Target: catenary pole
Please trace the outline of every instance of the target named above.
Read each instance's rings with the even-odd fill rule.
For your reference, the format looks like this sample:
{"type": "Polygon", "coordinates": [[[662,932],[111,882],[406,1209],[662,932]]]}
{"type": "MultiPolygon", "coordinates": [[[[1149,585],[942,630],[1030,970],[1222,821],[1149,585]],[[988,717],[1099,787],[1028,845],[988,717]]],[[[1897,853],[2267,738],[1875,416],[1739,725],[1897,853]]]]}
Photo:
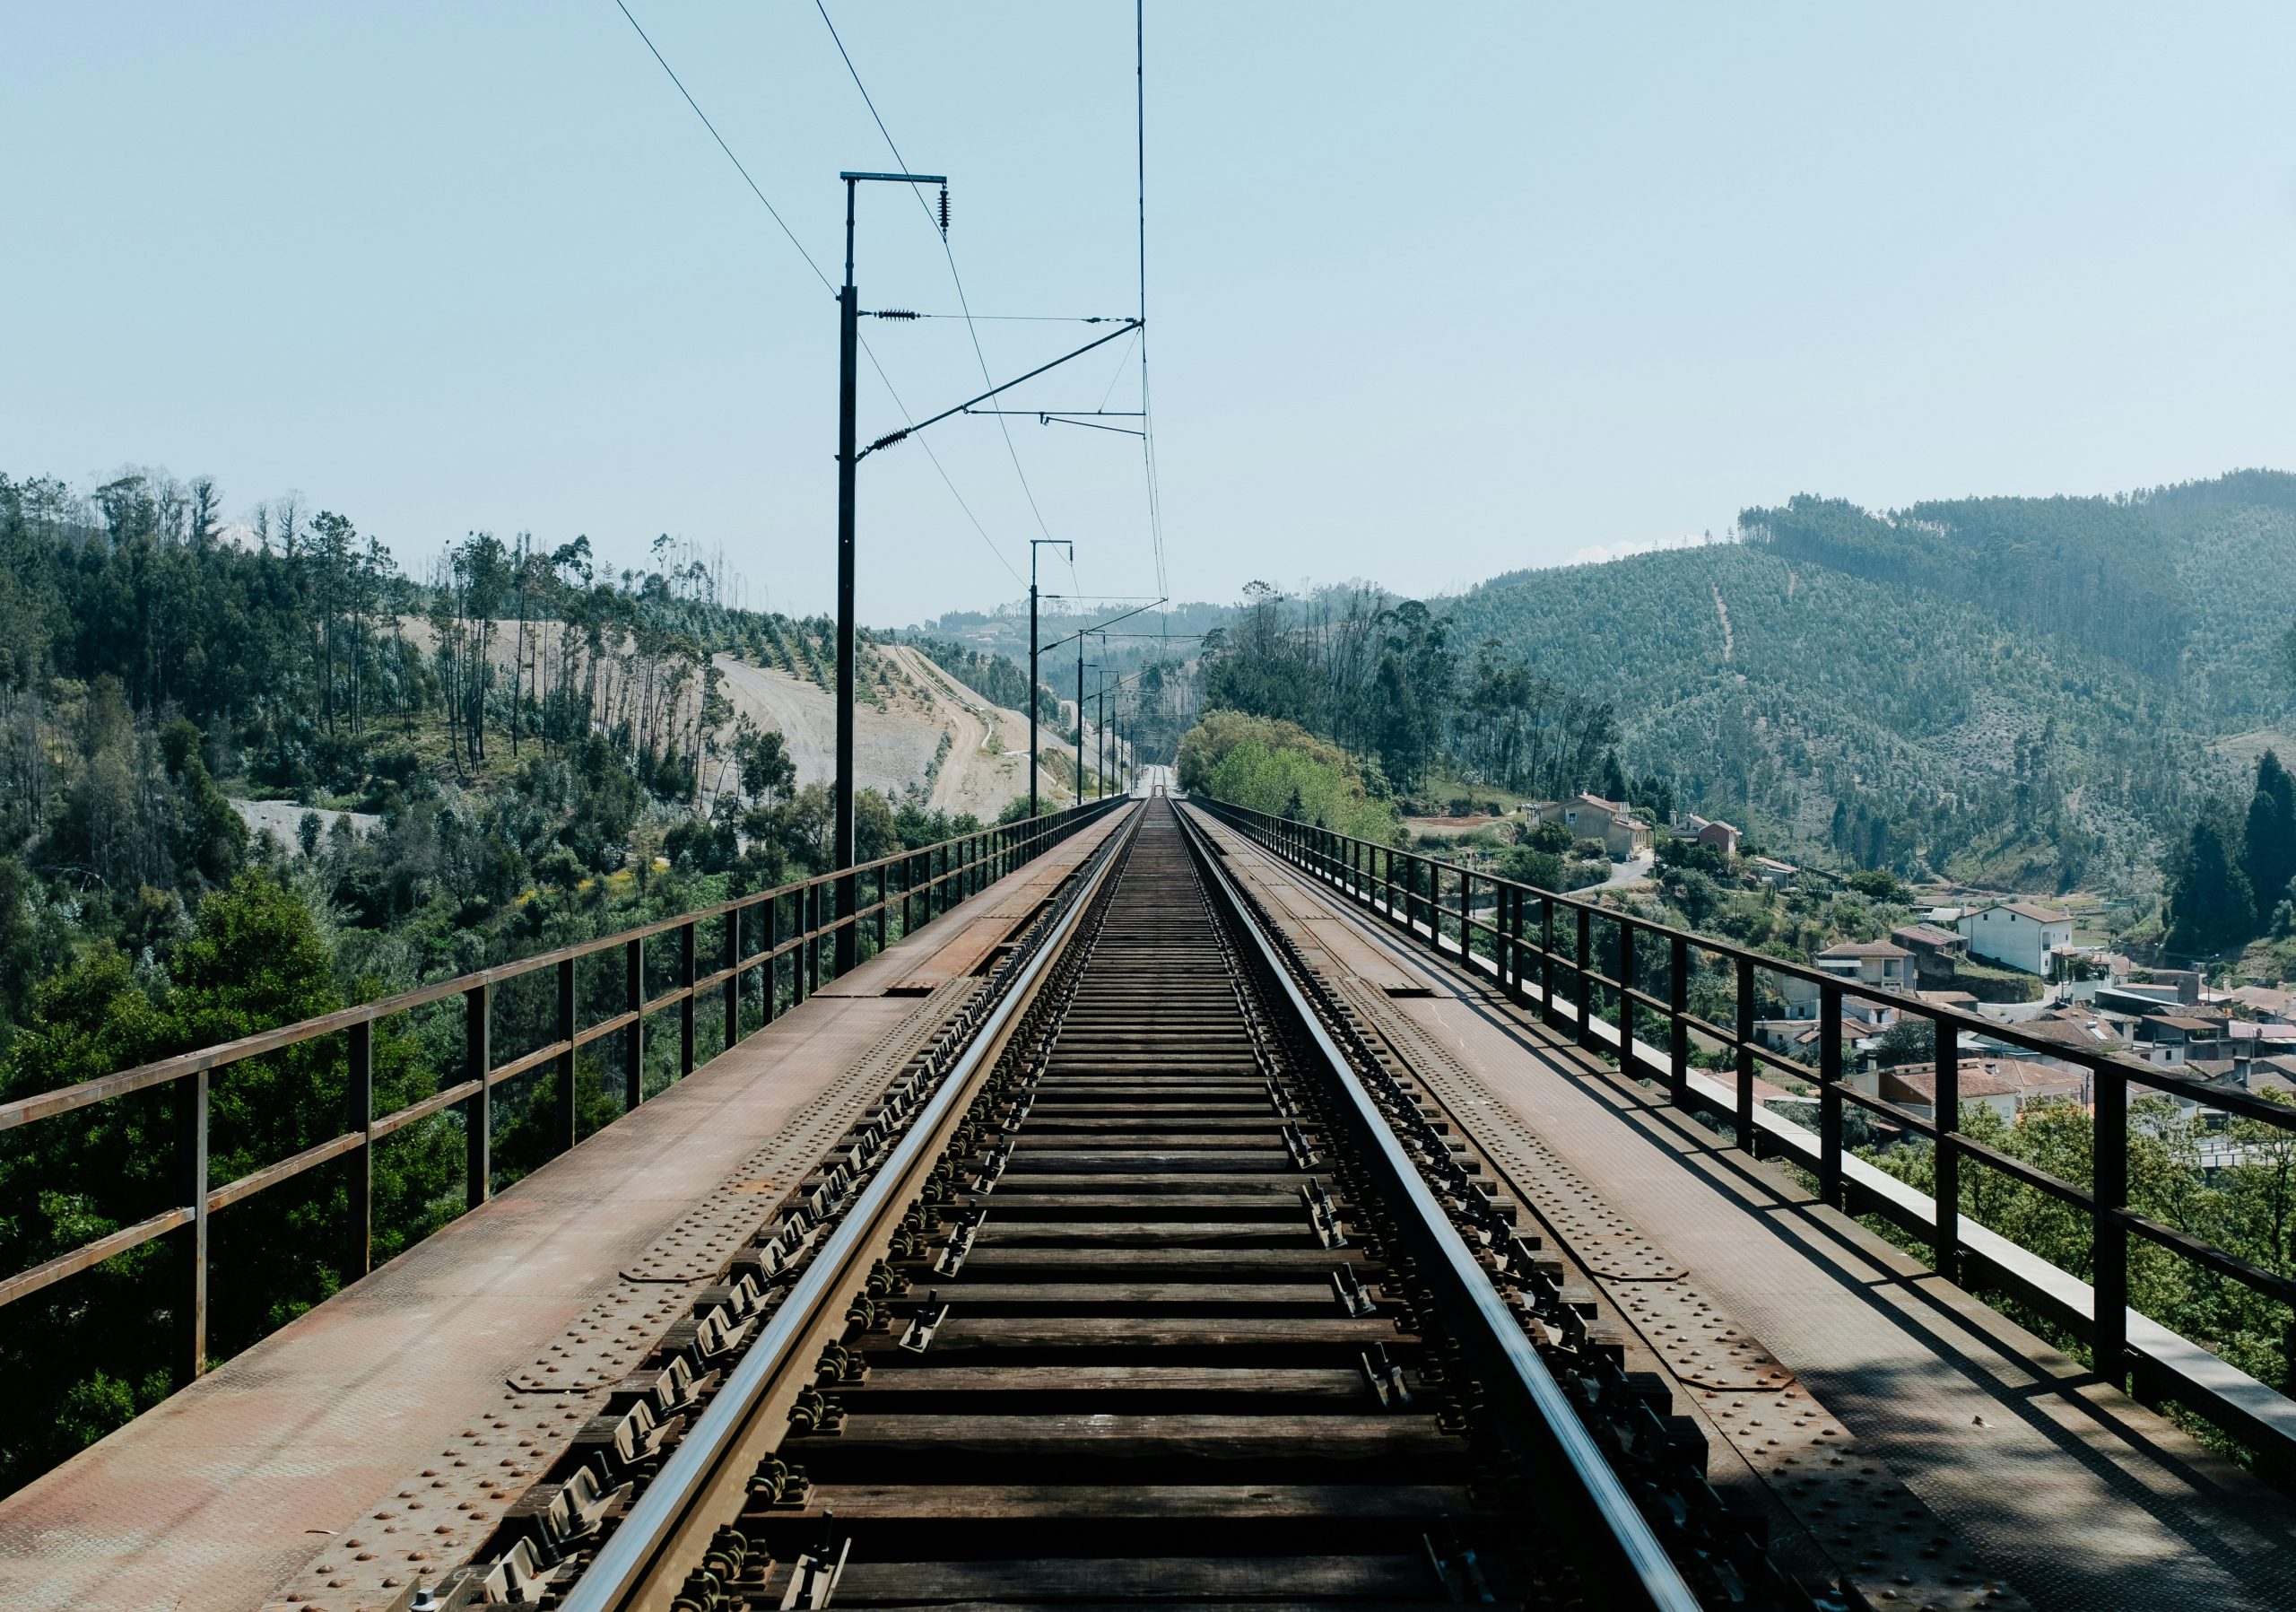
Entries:
{"type": "MultiPolygon", "coordinates": [[[[856,475],[857,468],[857,294],[854,278],[856,176],[846,175],[845,269],[839,301],[840,353],[839,441],[838,574],[836,784],[832,856],[839,870],[849,870],[855,866],[856,475]]],[[[834,952],[837,972],[843,977],[857,962],[857,884],[848,871],[835,884],[834,914],[845,922],[837,931],[834,952]]]]}
{"type": "Polygon", "coordinates": [[[839,176],[847,187],[844,278],[839,295],[839,346],[838,573],[836,774],[833,807],[833,864],[841,876],[833,888],[833,917],[840,921],[834,943],[834,966],[840,978],[857,965],[858,940],[855,835],[856,545],[857,400],[859,313],[854,268],[856,196],[859,181],[946,184],[944,176],[846,172],[839,176]]]}
{"type": "Polygon", "coordinates": [[[1039,815],[1039,743],[1037,693],[1039,679],[1039,621],[1038,550],[1048,544],[1057,544],[1066,548],[1073,563],[1073,542],[1040,538],[1030,540],[1031,549],[1029,684],[1027,697],[1030,739],[1030,774],[1029,786],[1030,815],[1032,818],[1039,815]]]}

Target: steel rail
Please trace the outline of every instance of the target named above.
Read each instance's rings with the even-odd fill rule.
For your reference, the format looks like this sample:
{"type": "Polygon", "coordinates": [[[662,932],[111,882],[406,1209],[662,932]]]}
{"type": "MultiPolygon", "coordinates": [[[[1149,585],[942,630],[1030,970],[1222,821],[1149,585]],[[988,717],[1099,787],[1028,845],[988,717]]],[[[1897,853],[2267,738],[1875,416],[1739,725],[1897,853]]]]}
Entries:
{"type": "Polygon", "coordinates": [[[1534,1429],[1570,1475],[1570,1484],[1542,1484],[1555,1500],[1581,1512],[1593,1529],[1572,1537],[1569,1547],[1612,1571],[1589,1579],[1589,1590],[1604,1589],[1605,1606],[1636,1605],[1672,1612],[1700,1612],[1698,1601],[1537,1353],[1434,1197],[1356,1074],[1241,898],[1191,812],[1179,810],[1207,884],[1238,919],[1350,1104],[1364,1137],[1392,1179],[1396,1194],[1468,1303],[1538,1416],[1534,1429]]]}
{"type": "Polygon", "coordinates": [[[870,1247],[878,1224],[943,1150],[942,1129],[971,1094],[1012,1024],[1106,884],[1126,835],[1112,834],[1095,850],[1088,878],[922,1108],[715,1398],[675,1448],[615,1531],[559,1602],[563,1612],[607,1612],[648,1602],[639,1599],[660,1578],[661,1558],[743,1436],[770,1383],[790,1365],[789,1352],[810,1332],[824,1303],[833,1302],[849,1286],[855,1263],[870,1247]]]}

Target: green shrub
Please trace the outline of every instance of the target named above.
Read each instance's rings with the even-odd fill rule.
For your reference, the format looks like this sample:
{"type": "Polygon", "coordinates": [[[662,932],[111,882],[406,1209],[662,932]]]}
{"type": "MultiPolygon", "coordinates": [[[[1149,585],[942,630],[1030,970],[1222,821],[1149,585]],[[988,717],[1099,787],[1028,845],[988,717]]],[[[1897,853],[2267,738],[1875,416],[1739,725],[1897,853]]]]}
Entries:
{"type": "Polygon", "coordinates": [[[1319,825],[1350,835],[1385,843],[1394,843],[1402,822],[1392,802],[1374,796],[1361,767],[1344,749],[1317,738],[1294,723],[1251,717],[1230,710],[1209,713],[1180,740],[1178,771],[1182,788],[1229,803],[1319,825]]]}

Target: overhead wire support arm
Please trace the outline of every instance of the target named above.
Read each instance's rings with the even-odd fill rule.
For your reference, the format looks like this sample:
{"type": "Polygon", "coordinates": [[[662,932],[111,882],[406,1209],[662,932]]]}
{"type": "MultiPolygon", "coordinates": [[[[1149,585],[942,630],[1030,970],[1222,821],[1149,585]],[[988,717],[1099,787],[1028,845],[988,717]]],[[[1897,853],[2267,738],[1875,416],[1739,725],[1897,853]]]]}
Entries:
{"type": "Polygon", "coordinates": [[[1142,411],[1084,410],[970,409],[967,414],[987,416],[1034,416],[1042,424],[1061,423],[1140,437],[1145,434],[1143,430],[1096,423],[1097,417],[1143,418],[1142,411]]]}
{"type": "Polygon", "coordinates": [[[856,455],[857,459],[884,448],[890,447],[942,421],[970,411],[975,406],[1140,327],[1142,321],[1128,318],[1116,329],[1062,356],[932,416],[876,440],[856,455]]]}
{"type": "MultiPolygon", "coordinates": [[[[1144,431],[1130,428],[1100,424],[1088,419],[1072,417],[1062,414],[1046,412],[1036,414],[1040,424],[1061,423],[1137,437],[1144,436],[1144,431]]],[[[1000,413],[1013,413],[1025,411],[996,411],[1000,413]]],[[[976,411],[984,414],[991,411],[976,411]]]]}

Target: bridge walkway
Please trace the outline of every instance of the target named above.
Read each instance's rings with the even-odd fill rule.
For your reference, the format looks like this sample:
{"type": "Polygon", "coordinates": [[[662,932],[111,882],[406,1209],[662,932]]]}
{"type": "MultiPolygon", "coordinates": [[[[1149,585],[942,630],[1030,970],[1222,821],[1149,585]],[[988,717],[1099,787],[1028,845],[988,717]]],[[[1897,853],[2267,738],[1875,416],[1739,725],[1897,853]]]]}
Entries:
{"type": "MultiPolygon", "coordinates": [[[[1797,1384],[1853,1438],[1857,1454],[1894,1473],[1996,1575],[2036,1608],[2072,1612],[2189,1605],[2260,1608],[2296,1607],[2296,1504],[1805,1190],[1782,1166],[1757,1161],[1550,1030],[1484,982],[1444,963],[1202,813],[1232,876],[1254,891],[1308,955],[1497,1158],[1518,1160],[1515,1185],[1587,1266],[1607,1265],[1604,1285],[1626,1325],[1683,1380],[1721,1383],[1695,1405],[1714,1436],[1768,1482],[1788,1480],[1778,1451],[1808,1437],[1804,1406],[1785,1406],[1776,1389],[1797,1384]]],[[[1822,1547],[1852,1554],[1887,1545],[1881,1520],[1848,1517],[1822,1547]]]]}
{"type": "Polygon", "coordinates": [[[278,1594],[298,1608],[384,1606],[464,1557],[500,1515],[502,1492],[487,1480],[532,1477],[596,1410],[639,1352],[683,1313],[793,1178],[829,1149],[888,1076],[960,1005],[975,972],[1121,818],[1095,823],[784,1014],[657,1096],[0,1503],[0,1607],[100,1612],[245,1612],[278,1594]]]}

